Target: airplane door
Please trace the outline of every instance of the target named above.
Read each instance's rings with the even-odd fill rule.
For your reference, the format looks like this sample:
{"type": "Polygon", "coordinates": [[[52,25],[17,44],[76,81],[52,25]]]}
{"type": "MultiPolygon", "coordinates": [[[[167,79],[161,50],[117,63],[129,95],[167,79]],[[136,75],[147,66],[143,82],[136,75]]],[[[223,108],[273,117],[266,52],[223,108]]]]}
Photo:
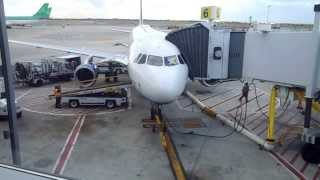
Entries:
{"type": "Polygon", "coordinates": [[[208,79],[223,79],[227,78],[228,74],[228,65],[229,47],[230,35],[230,31],[220,30],[212,30],[214,31],[210,31],[209,39],[208,56],[208,79]]]}

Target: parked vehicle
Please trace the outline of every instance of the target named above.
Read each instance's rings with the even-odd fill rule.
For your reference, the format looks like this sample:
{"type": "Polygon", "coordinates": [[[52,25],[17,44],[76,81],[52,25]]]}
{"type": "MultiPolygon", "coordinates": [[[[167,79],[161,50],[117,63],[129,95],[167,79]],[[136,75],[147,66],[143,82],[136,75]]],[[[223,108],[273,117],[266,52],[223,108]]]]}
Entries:
{"type": "Polygon", "coordinates": [[[78,94],[80,95],[75,94],[67,95],[63,95],[61,98],[61,102],[62,104],[66,104],[71,108],[76,108],[80,106],[104,106],[109,109],[122,106],[127,105],[128,102],[126,90],[122,89],[122,92],[111,91],[109,92],[104,91],[92,93],[84,94],[78,94]]]}
{"type": "MultiPolygon", "coordinates": [[[[2,98],[1,100],[0,98],[0,118],[6,118],[8,117],[7,102],[6,98],[2,98]]],[[[15,102],[16,106],[16,110],[17,118],[21,118],[22,116],[22,108],[16,103],[18,102],[15,102]]]]}
{"type": "MultiPolygon", "coordinates": [[[[7,100],[5,96],[5,92],[4,81],[3,77],[0,77],[0,118],[7,118],[8,116],[7,104],[7,100]]],[[[21,118],[22,116],[22,109],[17,103],[17,101],[15,101],[16,109],[16,113],[18,118],[21,118]]]]}
{"type": "Polygon", "coordinates": [[[74,55],[68,55],[66,56],[56,57],[47,59],[43,59],[39,62],[35,63],[36,62],[19,62],[15,64],[15,73],[16,81],[22,83],[27,84],[31,86],[42,86],[45,82],[56,81],[69,80],[73,78],[76,67],[81,64],[80,56],[74,55]]]}

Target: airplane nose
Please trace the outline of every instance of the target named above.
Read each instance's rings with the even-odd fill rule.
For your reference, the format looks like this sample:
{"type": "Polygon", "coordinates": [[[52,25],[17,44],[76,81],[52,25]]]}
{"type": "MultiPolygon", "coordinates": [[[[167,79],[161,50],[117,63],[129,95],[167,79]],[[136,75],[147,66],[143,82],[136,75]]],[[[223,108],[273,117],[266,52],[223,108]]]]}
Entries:
{"type": "Polygon", "coordinates": [[[186,73],[182,71],[182,72],[171,74],[165,74],[157,79],[158,83],[154,82],[154,84],[157,84],[161,85],[158,89],[159,92],[156,94],[158,94],[157,99],[156,101],[160,103],[169,103],[173,101],[179,96],[182,94],[185,88],[186,83],[187,79],[187,73],[186,73]]]}

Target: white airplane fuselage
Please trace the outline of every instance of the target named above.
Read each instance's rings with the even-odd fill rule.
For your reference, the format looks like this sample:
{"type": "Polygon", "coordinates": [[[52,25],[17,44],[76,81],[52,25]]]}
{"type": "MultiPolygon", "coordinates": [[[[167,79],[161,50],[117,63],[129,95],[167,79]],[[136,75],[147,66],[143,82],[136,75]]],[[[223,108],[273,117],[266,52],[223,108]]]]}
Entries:
{"type": "Polygon", "coordinates": [[[187,83],[188,73],[188,68],[186,64],[179,62],[173,65],[166,64],[165,57],[179,57],[180,52],[176,46],[165,39],[166,34],[156,30],[147,25],[141,25],[133,29],[132,35],[133,41],[130,47],[128,69],[129,75],[135,87],[144,97],[153,102],[159,104],[167,104],[177,99],[183,92],[187,83]],[[163,64],[161,65],[157,64],[156,66],[149,62],[149,57],[156,57],[154,56],[163,58],[163,64]],[[147,55],[146,62],[141,64],[137,63],[138,55],[147,55]]]}
{"type": "Polygon", "coordinates": [[[6,25],[24,25],[31,24],[41,21],[39,20],[6,20],[6,25]]]}

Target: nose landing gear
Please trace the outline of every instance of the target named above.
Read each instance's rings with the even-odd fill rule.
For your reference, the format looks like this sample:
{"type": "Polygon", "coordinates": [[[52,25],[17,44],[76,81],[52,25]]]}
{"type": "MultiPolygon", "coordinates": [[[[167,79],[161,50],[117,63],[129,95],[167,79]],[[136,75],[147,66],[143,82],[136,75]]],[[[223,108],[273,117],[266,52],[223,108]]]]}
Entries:
{"type": "Polygon", "coordinates": [[[150,114],[151,120],[155,122],[155,123],[152,127],[152,132],[155,133],[156,131],[157,126],[156,128],[157,125],[159,129],[160,127],[160,132],[163,131],[163,132],[166,131],[166,122],[162,122],[163,119],[161,109],[159,105],[157,104],[153,104],[151,105],[150,114]]]}

